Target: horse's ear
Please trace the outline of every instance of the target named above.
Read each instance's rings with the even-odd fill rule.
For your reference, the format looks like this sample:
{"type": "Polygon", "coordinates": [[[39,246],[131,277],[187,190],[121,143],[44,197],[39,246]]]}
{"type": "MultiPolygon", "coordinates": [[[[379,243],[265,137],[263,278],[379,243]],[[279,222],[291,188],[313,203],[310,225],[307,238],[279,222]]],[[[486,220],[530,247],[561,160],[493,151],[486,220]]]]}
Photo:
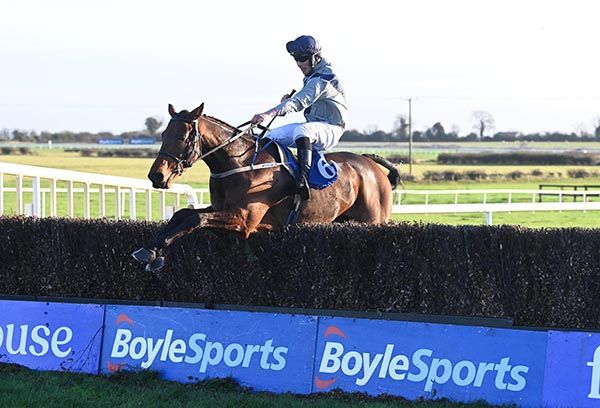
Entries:
{"type": "Polygon", "coordinates": [[[173,117],[178,113],[175,110],[175,109],[172,104],[169,104],[168,107],[168,111],[171,117],[173,117]]]}
{"type": "Polygon", "coordinates": [[[202,103],[202,104],[191,112],[193,118],[196,120],[201,117],[204,107],[204,103],[202,103]]]}

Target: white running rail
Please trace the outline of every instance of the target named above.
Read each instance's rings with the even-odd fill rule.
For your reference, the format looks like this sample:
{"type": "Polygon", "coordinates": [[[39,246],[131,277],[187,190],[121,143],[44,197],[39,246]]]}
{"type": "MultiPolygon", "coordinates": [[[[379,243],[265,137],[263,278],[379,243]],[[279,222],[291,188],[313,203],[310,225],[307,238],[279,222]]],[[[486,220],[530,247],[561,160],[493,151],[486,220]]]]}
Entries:
{"type": "Polygon", "coordinates": [[[486,224],[492,225],[492,214],[496,212],[579,211],[600,210],[600,201],[589,201],[590,199],[599,197],[600,191],[542,190],[533,190],[513,189],[499,190],[490,189],[486,190],[411,190],[395,191],[394,202],[392,209],[392,214],[429,214],[452,213],[486,213],[486,224]],[[477,195],[481,197],[481,203],[460,203],[460,197],[477,195]],[[410,195],[421,196],[420,202],[424,200],[424,204],[402,204],[410,195]],[[438,203],[434,204],[430,203],[430,196],[447,196],[446,200],[436,200],[451,202],[438,203]],[[553,197],[557,202],[543,202],[543,197],[553,197]],[[487,202],[492,194],[494,201],[501,200],[505,202],[487,202]],[[565,197],[571,198],[574,202],[564,202],[565,197]],[[515,202],[515,196],[519,197],[515,202]],[[577,202],[578,197],[582,200],[577,202]]]}
{"type": "MultiPolygon", "coordinates": [[[[166,194],[174,194],[174,208],[180,207],[180,196],[185,196],[189,207],[206,207],[210,201],[209,189],[193,189],[190,185],[176,184],[169,190],[155,190],[147,180],[41,167],[0,162],[0,215],[5,214],[5,194],[16,193],[15,213],[21,215],[26,213],[40,217],[46,216],[46,196],[49,195],[50,209],[48,216],[57,216],[57,208],[58,194],[66,195],[67,205],[67,216],[74,217],[74,197],[79,194],[83,197],[83,218],[91,218],[91,194],[98,194],[99,210],[97,216],[105,218],[107,211],[107,196],[114,198],[115,218],[121,219],[125,212],[127,196],[129,200],[129,219],[136,219],[137,207],[136,195],[143,194],[145,198],[145,218],[151,221],[153,214],[152,207],[153,195],[159,195],[159,218],[163,220],[170,218],[170,209],[166,204],[166,194]],[[12,176],[16,179],[15,187],[5,187],[4,182],[5,176],[12,176]],[[29,211],[25,211],[24,193],[30,194],[32,198],[29,211]],[[56,187],[59,182],[66,184],[66,188],[56,187]],[[50,180],[45,182],[49,187],[42,188],[42,180],[50,180]],[[31,188],[23,185],[31,179],[31,188]],[[82,187],[75,187],[74,183],[82,184],[82,187]]],[[[600,210],[600,191],[498,189],[474,190],[400,190],[394,191],[392,214],[477,213],[486,213],[486,223],[491,224],[493,212],[546,211],[577,211],[600,210]],[[464,203],[465,197],[474,195],[480,196],[480,202],[472,202],[464,203]],[[554,197],[555,202],[537,202],[542,197],[554,197]],[[434,204],[429,201],[432,196],[447,196],[442,199],[438,198],[434,204]],[[566,202],[565,197],[573,200],[581,198],[580,201],[566,202]]]]}
{"type": "Polygon", "coordinates": [[[16,204],[14,209],[17,215],[25,215],[24,193],[31,193],[32,199],[29,215],[40,217],[45,216],[46,200],[46,193],[50,198],[50,216],[57,216],[57,194],[66,192],[67,202],[67,216],[71,217],[75,216],[74,206],[76,194],[82,194],[83,200],[83,217],[88,219],[92,217],[91,210],[91,196],[94,192],[99,194],[99,210],[97,216],[102,217],[107,217],[107,196],[113,196],[115,207],[115,218],[121,219],[125,211],[125,195],[129,196],[129,219],[137,219],[137,205],[136,196],[143,193],[145,197],[145,219],[152,220],[152,202],[153,194],[159,196],[159,218],[164,220],[170,217],[166,201],[167,194],[174,194],[174,207],[180,207],[180,196],[186,196],[188,206],[198,206],[196,195],[190,185],[176,184],[169,190],[162,190],[154,189],[149,181],[140,179],[33,166],[0,162],[0,214],[5,214],[6,194],[14,192],[16,196],[16,204]],[[4,177],[13,175],[17,183],[15,187],[4,187],[4,177]],[[66,188],[56,188],[59,182],[66,183],[66,188]],[[31,178],[31,188],[24,187],[24,181],[28,182],[31,178]],[[50,187],[42,188],[42,180],[49,180],[45,182],[50,187]],[[82,184],[83,188],[75,188],[74,183],[82,184]]]}
{"type": "Polygon", "coordinates": [[[510,189],[483,189],[479,190],[473,189],[464,189],[460,190],[395,190],[393,204],[400,204],[404,197],[419,195],[423,196],[425,205],[429,204],[429,198],[432,196],[453,196],[455,205],[459,203],[459,197],[471,196],[476,195],[482,196],[482,204],[487,203],[489,195],[502,195],[506,197],[507,203],[512,203],[515,195],[521,196],[520,202],[523,202],[523,196],[531,196],[531,202],[536,202],[540,197],[549,196],[557,197],[559,202],[563,201],[565,197],[572,198],[576,197],[581,199],[585,202],[591,197],[600,197],[600,190],[579,191],[569,190],[546,190],[510,189]]]}

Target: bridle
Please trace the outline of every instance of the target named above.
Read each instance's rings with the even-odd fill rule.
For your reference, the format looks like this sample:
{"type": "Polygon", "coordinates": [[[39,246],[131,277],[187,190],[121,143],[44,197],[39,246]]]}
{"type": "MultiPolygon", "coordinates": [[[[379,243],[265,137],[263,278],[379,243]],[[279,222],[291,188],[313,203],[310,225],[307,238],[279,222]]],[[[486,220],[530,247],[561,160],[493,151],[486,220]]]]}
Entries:
{"type": "Polygon", "coordinates": [[[159,150],[157,157],[163,156],[174,160],[177,164],[176,168],[171,173],[169,179],[175,175],[180,176],[187,168],[191,167],[196,161],[201,160],[235,141],[236,140],[246,134],[250,134],[255,137],[257,143],[259,138],[254,135],[254,129],[258,128],[263,130],[263,136],[268,128],[258,124],[251,124],[247,122],[235,129],[239,130],[220,144],[202,155],[200,146],[202,137],[198,129],[198,120],[187,120],[183,118],[174,117],[170,120],[187,123],[192,125],[192,129],[186,136],[186,145],[181,157],[165,151],[159,150]],[[249,125],[245,130],[238,129],[248,125],[249,125]]]}
{"type": "Polygon", "coordinates": [[[201,152],[200,145],[201,136],[198,130],[198,120],[186,120],[182,118],[172,118],[171,121],[175,121],[184,122],[192,125],[192,129],[186,137],[187,142],[183,154],[183,158],[168,152],[161,150],[158,151],[157,157],[163,156],[174,160],[177,164],[176,169],[171,173],[171,177],[175,174],[180,175],[188,168],[192,166],[200,157],[201,152]]]}

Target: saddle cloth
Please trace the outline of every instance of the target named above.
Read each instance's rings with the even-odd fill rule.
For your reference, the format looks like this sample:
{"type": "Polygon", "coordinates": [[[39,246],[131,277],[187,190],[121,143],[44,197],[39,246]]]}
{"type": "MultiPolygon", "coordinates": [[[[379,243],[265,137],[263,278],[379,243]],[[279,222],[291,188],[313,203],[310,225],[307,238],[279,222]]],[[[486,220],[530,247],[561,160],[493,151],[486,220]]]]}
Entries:
{"type": "MultiPolygon", "coordinates": [[[[327,161],[322,151],[319,151],[313,148],[313,156],[311,168],[308,181],[310,187],[319,190],[326,188],[335,182],[338,178],[339,166],[333,161],[327,161]]],[[[298,170],[298,165],[297,160],[289,148],[274,141],[274,143],[277,147],[282,162],[285,162],[284,168],[295,178],[298,170]]]]}

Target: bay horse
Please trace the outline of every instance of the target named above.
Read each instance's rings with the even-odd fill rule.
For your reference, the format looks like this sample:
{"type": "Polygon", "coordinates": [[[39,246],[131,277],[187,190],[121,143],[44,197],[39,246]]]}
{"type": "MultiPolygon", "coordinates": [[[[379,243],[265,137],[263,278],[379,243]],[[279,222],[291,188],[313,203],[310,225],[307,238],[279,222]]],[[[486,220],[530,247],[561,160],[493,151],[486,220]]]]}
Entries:
{"type": "MultiPolygon", "coordinates": [[[[147,245],[131,254],[137,261],[147,264],[146,270],[153,271],[163,268],[165,261],[160,251],[182,236],[198,229],[234,233],[246,239],[258,231],[267,231],[284,226],[292,205],[295,191],[294,177],[280,165],[281,159],[274,144],[269,144],[220,120],[203,114],[204,103],[190,112],[185,110],[177,112],[171,103],[168,108],[171,119],[162,134],[162,145],[149,171],[148,177],[155,188],[168,189],[184,170],[200,159],[204,160],[211,172],[210,193],[211,205],[203,209],[184,208],[176,212],[168,223],[157,232],[147,245]]],[[[330,186],[322,190],[311,190],[310,199],[302,202],[298,212],[298,223],[328,223],[342,221],[354,221],[374,224],[387,222],[391,215],[392,191],[400,181],[400,173],[387,159],[373,155],[359,155],[347,152],[336,152],[325,155],[328,161],[333,160],[339,165],[338,179],[330,186]],[[379,165],[389,170],[387,175],[379,165]]]]}

